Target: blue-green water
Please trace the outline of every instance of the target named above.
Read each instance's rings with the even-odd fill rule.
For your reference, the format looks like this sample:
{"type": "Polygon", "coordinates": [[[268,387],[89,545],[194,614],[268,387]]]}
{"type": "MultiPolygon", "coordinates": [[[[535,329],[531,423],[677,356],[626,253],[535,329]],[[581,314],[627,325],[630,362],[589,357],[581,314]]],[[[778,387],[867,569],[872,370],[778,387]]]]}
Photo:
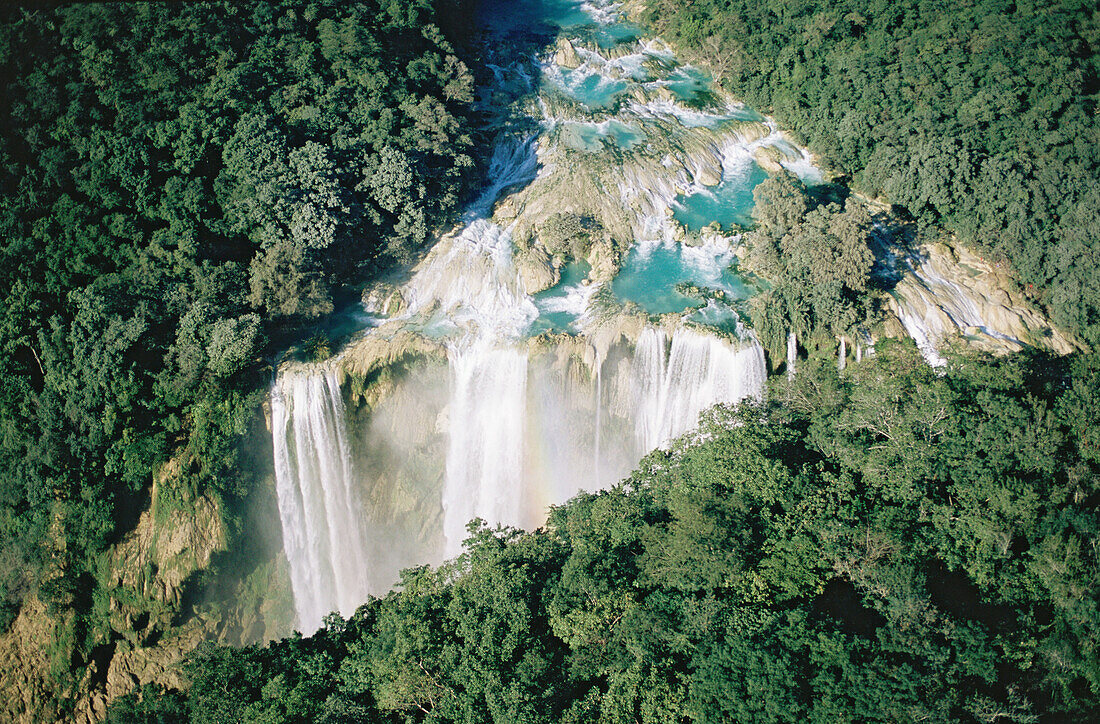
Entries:
{"type": "Polygon", "coordinates": [[[588,69],[583,67],[572,70],[561,69],[561,91],[568,97],[592,110],[608,108],[614,104],[617,96],[627,89],[627,83],[621,80],[608,78],[588,69]]]}
{"type": "Polygon", "coordinates": [[[725,228],[735,225],[746,226],[752,223],[751,214],[753,206],[753,189],[760,183],[768,178],[767,173],[754,162],[750,162],[741,173],[727,173],[718,186],[700,191],[688,196],[678,196],[676,200],[677,204],[673,214],[674,219],[690,231],[696,232],[714,222],[725,228]]]}
{"type": "Polygon", "coordinates": [[[572,30],[579,28],[596,28],[597,24],[593,17],[582,9],[582,5],[574,0],[483,0],[479,9],[479,13],[483,19],[481,26],[491,29],[493,33],[503,36],[538,32],[540,28],[545,29],[558,28],[572,30]]]}
{"type": "Polygon", "coordinates": [[[612,282],[612,291],[621,302],[633,302],[651,314],[673,313],[703,306],[703,301],[682,294],[674,287],[683,281],[702,287],[724,290],[731,300],[747,299],[754,291],[727,267],[734,260],[730,253],[720,254],[706,248],[670,247],[662,245],[643,250],[639,245],[631,249],[621,271],[612,282]]]}
{"type": "Polygon", "coordinates": [[[645,139],[645,133],[638,127],[615,120],[602,123],[584,123],[568,122],[561,125],[561,140],[568,146],[577,150],[593,153],[603,152],[609,143],[622,150],[629,150],[645,139]]]}
{"type": "Polygon", "coordinates": [[[599,47],[608,49],[620,44],[638,39],[643,35],[643,31],[640,27],[626,22],[622,22],[603,26],[594,32],[593,36],[599,47]]]}
{"type": "Polygon", "coordinates": [[[688,67],[682,67],[675,70],[665,82],[665,86],[681,100],[689,104],[695,104],[703,95],[711,97],[711,80],[709,76],[696,68],[688,67]]]}
{"type": "Polygon", "coordinates": [[[567,264],[562,270],[560,281],[554,287],[532,295],[540,315],[532,325],[531,333],[536,334],[546,331],[561,332],[574,331],[573,324],[584,311],[588,297],[585,288],[580,284],[590,273],[590,265],[584,260],[567,264]]]}

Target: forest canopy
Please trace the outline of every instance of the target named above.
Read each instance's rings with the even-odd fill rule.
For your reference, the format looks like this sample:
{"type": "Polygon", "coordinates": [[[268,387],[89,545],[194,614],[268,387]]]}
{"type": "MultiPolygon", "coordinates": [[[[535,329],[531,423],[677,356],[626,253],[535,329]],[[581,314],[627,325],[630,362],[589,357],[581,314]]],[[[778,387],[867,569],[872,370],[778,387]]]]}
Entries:
{"type": "Polygon", "coordinates": [[[734,94],[793,128],[828,167],[849,176],[856,189],[900,205],[921,222],[942,224],[994,260],[1010,262],[1028,292],[1048,309],[1054,322],[1095,346],[1100,345],[1100,121],[1096,110],[1100,94],[1100,9],[1084,0],[938,2],[931,0],[648,0],[649,18],[667,39],[696,53],[734,94]]]}
{"type": "Polygon", "coordinates": [[[532,533],[473,525],[465,554],[441,567],[408,570],[394,592],[366,604],[346,622],[334,614],[317,634],[237,649],[199,648],[188,667],[192,683],[186,693],[146,690],[117,702],[114,722],[166,721],[517,722],[833,722],[837,721],[1092,722],[1100,715],[1100,551],[1100,431],[1091,412],[1100,408],[1100,369],[1091,355],[1062,359],[1027,354],[1008,359],[955,359],[941,373],[928,367],[908,342],[880,345],[879,353],[840,376],[831,360],[805,363],[794,380],[776,382],[768,406],[717,407],[704,415],[699,430],[646,457],[633,475],[608,491],[580,495],[552,512],[545,527],[532,533]]]}

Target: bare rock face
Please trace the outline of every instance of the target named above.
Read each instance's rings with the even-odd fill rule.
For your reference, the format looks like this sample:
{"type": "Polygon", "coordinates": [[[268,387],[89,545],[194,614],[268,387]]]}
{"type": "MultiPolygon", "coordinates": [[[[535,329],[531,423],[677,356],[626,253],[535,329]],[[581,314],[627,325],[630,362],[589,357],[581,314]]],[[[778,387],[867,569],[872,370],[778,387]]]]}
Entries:
{"type": "Polygon", "coordinates": [[[362,299],[367,311],[388,316],[395,316],[404,312],[407,306],[406,302],[397,286],[387,282],[377,282],[364,292],[362,299]]]}
{"type": "Polygon", "coordinates": [[[722,170],[720,165],[711,163],[701,167],[696,176],[696,180],[700,185],[711,187],[716,186],[721,183],[722,177],[722,170]]]}
{"type": "Polygon", "coordinates": [[[566,69],[574,69],[580,66],[582,62],[571,42],[562,35],[558,41],[554,61],[559,66],[566,69]]]}
{"type": "Polygon", "coordinates": [[[623,261],[623,254],[610,238],[605,237],[597,240],[591,247],[586,260],[590,264],[591,270],[589,275],[590,279],[600,282],[609,282],[618,273],[623,261]]]}
{"type": "Polygon", "coordinates": [[[780,162],[783,156],[780,150],[772,146],[762,146],[755,150],[753,155],[754,159],[759,166],[770,174],[775,174],[780,173],[784,170],[780,162]]]}
{"type": "Polygon", "coordinates": [[[424,336],[405,329],[392,321],[378,328],[379,333],[368,335],[350,345],[340,357],[340,369],[343,374],[366,376],[378,369],[392,365],[405,358],[414,356],[435,357],[445,360],[446,350],[441,344],[424,336]],[[392,334],[384,333],[390,329],[394,330],[392,334]]]}
{"type": "Polygon", "coordinates": [[[179,663],[211,633],[205,623],[196,618],[181,627],[173,626],[173,616],[182,606],[186,583],[195,573],[208,567],[214,554],[225,549],[227,539],[219,501],[212,495],[193,496],[180,490],[186,487],[174,484],[182,461],[174,460],[167,464],[152,486],[150,504],[133,530],[105,556],[103,576],[110,598],[108,606],[109,639],[98,647],[85,668],[83,678],[62,692],[55,666],[70,667],[73,613],[51,611],[35,597],[28,598],[9,631],[0,636],[0,720],[17,722],[66,721],[89,724],[103,720],[111,701],[147,683],[179,688],[182,684],[179,663]],[[68,699],[74,703],[70,714],[63,716],[57,709],[58,699],[68,699]],[[172,489],[171,498],[166,497],[165,489],[172,489]]]}
{"type": "Polygon", "coordinates": [[[902,277],[891,293],[889,304],[906,332],[912,336],[932,364],[941,363],[936,348],[953,336],[961,336],[969,345],[995,353],[1009,353],[1030,346],[1048,349],[1059,354],[1067,354],[1080,347],[1079,343],[1053,326],[1018,290],[1018,284],[1007,269],[988,262],[970,250],[941,243],[925,243],[913,254],[902,259],[902,277]]]}
{"type": "Polygon", "coordinates": [[[9,630],[0,637],[0,720],[25,724],[51,720],[58,717],[51,698],[55,688],[46,646],[66,622],[57,620],[49,615],[45,605],[33,597],[24,601],[23,607],[9,630]]]}
{"type": "Polygon", "coordinates": [[[523,282],[525,290],[529,295],[551,288],[560,281],[560,269],[553,265],[551,258],[541,245],[531,245],[530,247],[516,251],[514,262],[523,282]]]}

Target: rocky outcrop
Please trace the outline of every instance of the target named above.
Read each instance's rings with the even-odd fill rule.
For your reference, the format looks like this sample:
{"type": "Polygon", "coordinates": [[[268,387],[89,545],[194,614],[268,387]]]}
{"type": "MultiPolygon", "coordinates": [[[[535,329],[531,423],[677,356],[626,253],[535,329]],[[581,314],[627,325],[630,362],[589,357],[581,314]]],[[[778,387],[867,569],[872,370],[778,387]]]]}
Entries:
{"type": "Polygon", "coordinates": [[[407,329],[398,321],[393,321],[377,328],[373,334],[367,335],[349,345],[340,356],[338,364],[343,375],[356,375],[364,378],[380,368],[391,366],[404,359],[417,356],[445,358],[446,350],[442,344],[423,335],[407,329]]]}
{"type": "Polygon", "coordinates": [[[183,684],[179,664],[200,642],[212,634],[212,627],[196,617],[181,626],[175,625],[189,582],[196,573],[209,567],[214,554],[225,549],[227,540],[220,501],[212,494],[191,495],[180,481],[181,459],[174,459],[162,469],[151,489],[150,503],[133,530],[103,557],[99,585],[106,598],[106,632],[103,641],[94,647],[78,681],[63,685],[76,644],[73,611],[51,611],[34,596],[26,599],[13,625],[0,638],[0,720],[17,722],[64,721],[89,724],[103,720],[110,702],[146,683],[177,688],[183,684]],[[73,705],[65,715],[57,707],[62,699],[73,705]]]}
{"type": "Polygon", "coordinates": [[[147,628],[157,627],[162,630],[170,624],[172,613],[179,609],[185,583],[195,572],[207,568],[214,554],[225,549],[227,542],[220,503],[212,493],[193,495],[180,489],[178,482],[180,460],[173,460],[152,487],[150,506],[142,515],[136,528],[112,551],[109,584],[115,590],[131,592],[150,605],[144,610],[135,610],[112,599],[113,628],[120,631],[134,631],[140,642],[141,630],[136,630],[137,619],[151,613],[147,628]]]}
{"type": "Polygon", "coordinates": [[[366,311],[386,316],[398,316],[406,310],[407,304],[401,293],[400,289],[394,284],[387,282],[377,282],[363,292],[362,299],[366,311]]]}
{"type": "Polygon", "coordinates": [[[60,619],[49,615],[45,605],[34,596],[25,600],[19,614],[8,631],[0,637],[0,720],[28,724],[56,719],[58,715],[54,696],[58,693],[46,646],[69,624],[70,614],[60,619]]]}
{"type": "Polygon", "coordinates": [[[514,258],[514,262],[523,282],[526,293],[534,294],[552,287],[557,284],[561,277],[560,269],[552,263],[551,257],[541,245],[533,245],[516,251],[514,258]]]}
{"type": "MultiPolygon", "coordinates": [[[[1054,327],[1018,290],[1018,284],[1007,268],[987,261],[968,249],[943,243],[924,243],[912,252],[899,254],[895,263],[901,277],[890,293],[888,302],[903,331],[912,336],[932,364],[942,363],[936,350],[952,337],[959,336],[972,346],[995,353],[1009,353],[1030,346],[1048,349],[1059,354],[1066,354],[1080,347],[1078,342],[1054,327]]],[[[900,330],[894,325],[893,334],[900,330]]]]}
{"type": "Polygon", "coordinates": [[[575,49],[572,43],[564,35],[559,37],[554,58],[554,62],[559,66],[566,69],[574,69],[580,66],[582,62],[575,49]]]}
{"type": "MultiPolygon", "coordinates": [[[[181,667],[185,659],[200,643],[209,638],[209,628],[201,621],[196,619],[176,630],[155,645],[130,649],[122,642],[117,646],[106,671],[105,680],[101,685],[91,687],[87,695],[78,701],[72,720],[76,724],[92,724],[103,720],[111,702],[149,683],[172,689],[183,689],[187,684],[181,667]]],[[[99,679],[98,662],[91,662],[86,679],[99,679]]]]}

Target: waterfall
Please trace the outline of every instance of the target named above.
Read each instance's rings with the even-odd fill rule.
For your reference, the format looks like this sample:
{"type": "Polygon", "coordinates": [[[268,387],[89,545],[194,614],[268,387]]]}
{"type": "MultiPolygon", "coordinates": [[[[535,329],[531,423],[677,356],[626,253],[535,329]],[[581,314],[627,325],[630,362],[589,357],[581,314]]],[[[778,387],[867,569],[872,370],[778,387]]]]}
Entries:
{"type": "MultiPolygon", "coordinates": [[[[733,238],[710,229],[698,245],[682,244],[673,215],[684,192],[714,195],[715,183],[734,194],[720,203],[739,204],[760,172],[757,153],[772,148],[789,168],[810,158],[787,143],[773,122],[732,101],[703,111],[640,72],[669,80],[677,66],[673,53],[646,41],[627,40],[611,54],[585,41],[577,46],[583,68],[565,69],[544,62],[541,79],[525,75],[524,68],[492,67],[499,83],[512,84],[520,73],[539,101],[527,106],[536,135],[504,138],[495,146],[483,188],[454,230],[440,237],[400,287],[401,310],[352,341],[338,363],[362,378],[368,405],[346,418],[334,369],[282,370],[271,392],[279,507],[301,629],[313,632],[330,609],[345,612],[392,585],[397,570],[460,554],[470,519],[525,528],[542,524],[548,507],[627,475],[641,456],[697,426],[700,413],[715,404],[762,398],[766,373],[763,348],[750,334],[729,335],[739,320],[734,305],[711,300],[702,310],[680,302],[680,281],[741,296],[750,292],[728,268],[735,258],[733,238]],[[546,247],[553,219],[564,212],[596,225],[587,259],[569,259],[546,247]],[[550,274],[564,288],[529,294],[523,279],[541,284],[550,274]],[[612,257],[632,242],[643,265],[612,257]],[[357,495],[369,504],[370,528],[365,530],[357,495]],[[667,144],[642,142],[650,133],[669,136],[667,144]],[[655,314],[664,319],[661,328],[649,325],[655,314]]],[[[798,342],[790,331],[787,373],[793,376],[798,342]]]]}
{"type": "Polygon", "coordinates": [[[839,339],[839,346],[837,366],[838,371],[843,372],[846,366],[846,338],[842,335],[839,339]]]}
{"type": "Polygon", "coordinates": [[[450,558],[461,552],[467,523],[476,516],[494,524],[522,525],[523,449],[526,406],[527,353],[513,348],[497,348],[484,342],[467,349],[453,349],[449,356],[452,373],[452,388],[449,423],[449,442],[443,496],[445,555],[450,558]]]}
{"type": "Polygon", "coordinates": [[[336,373],[330,369],[318,374],[283,373],[272,388],[271,397],[276,480],[279,512],[300,628],[307,633],[318,629],[324,616],[335,609],[347,616],[366,600],[369,563],[365,536],[361,526],[361,510],[354,486],[349,447],[345,431],[345,412],[336,373]]]}
{"type": "Polygon", "coordinates": [[[536,168],[531,141],[504,141],[498,145],[491,164],[491,186],[473,206],[466,226],[450,238],[441,241],[417,271],[407,287],[410,315],[431,310],[442,312],[457,331],[447,348],[451,377],[448,454],[442,495],[444,551],[447,558],[461,553],[466,524],[476,516],[492,524],[521,525],[524,433],[526,409],[527,354],[518,341],[539,312],[525,289],[513,258],[511,231],[483,218],[504,187],[532,179],[536,168]]]}
{"type": "Polygon", "coordinates": [[[636,430],[637,443],[642,453],[652,450],[695,426],[702,411],[719,402],[737,402],[748,397],[762,398],[765,375],[763,350],[755,340],[738,348],[723,340],[684,327],[676,330],[669,345],[664,331],[647,327],[640,336],[636,348],[633,373],[637,385],[636,430]]]}
{"type": "Polygon", "coordinates": [[[794,380],[797,354],[797,339],[795,331],[792,329],[789,333],[787,343],[787,375],[789,380],[794,380]]]}
{"type": "Polygon", "coordinates": [[[601,488],[600,472],[601,464],[600,434],[601,424],[602,372],[602,361],[597,351],[594,358],[595,372],[595,427],[594,444],[593,467],[595,478],[595,485],[597,489],[601,488]]]}

